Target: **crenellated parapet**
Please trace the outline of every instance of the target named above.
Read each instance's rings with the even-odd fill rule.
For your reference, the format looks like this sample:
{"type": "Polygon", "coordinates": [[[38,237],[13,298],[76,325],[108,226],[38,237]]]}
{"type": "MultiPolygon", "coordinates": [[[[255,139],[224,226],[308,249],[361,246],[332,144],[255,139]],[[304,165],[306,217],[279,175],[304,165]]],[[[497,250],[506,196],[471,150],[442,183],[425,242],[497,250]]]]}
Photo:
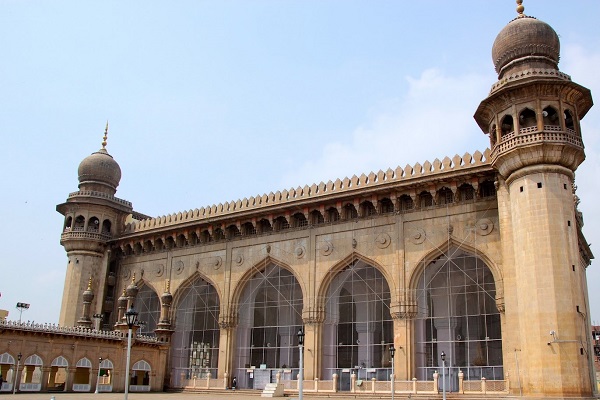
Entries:
{"type": "Polygon", "coordinates": [[[391,191],[394,187],[415,185],[424,180],[430,181],[432,177],[437,176],[441,179],[470,170],[484,169],[489,168],[490,150],[486,149],[484,153],[477,151],[473,154],[466,153],[462,156],[456,155],[452,158],[446,157],[442,160],[436,159],[432,162],[417,163],[412,166],[398,167],[394,170],[390,169],[352,177],[289,189],[218,204],[201,208],[134,222],[127,225],[124,235],[150,231],[169,226],[173,226],[222,217],[226,218],[247,212],[260,211],[272,208],[274,210],[288,206],[311,202],[324,201],[334,202],[336,198],[348,197],[356,193],[366,193],[388,187],[391,191]]]}

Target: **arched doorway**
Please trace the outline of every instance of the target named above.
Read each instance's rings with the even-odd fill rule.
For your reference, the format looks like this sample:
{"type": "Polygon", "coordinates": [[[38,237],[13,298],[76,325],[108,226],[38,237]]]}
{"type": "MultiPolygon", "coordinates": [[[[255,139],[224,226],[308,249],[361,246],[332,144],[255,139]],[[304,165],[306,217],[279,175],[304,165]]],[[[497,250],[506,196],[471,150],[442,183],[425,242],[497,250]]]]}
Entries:
{"type": "Polygon", "coordinates": [[[206,378],[209,372],[213,378],[217,378],[219,341],[220,337],[219,318],[219,297],[217,291],[211,284],[197,275],[195,278],[182,285],[176,294],[177,306],[175,316],[175,330],[172,341],[171,378],[175,387],[180,387],[186,379],[206,378]]]}
{"type": "Polygon", "coordinates": [[[52,361],[49,375],[48,380],[48,385],[47,387],[48,391],[66,391],[67,371],[69,364],[65,357],[59,356],[52,361]]]}
{"type": "Polygon", "coordinates": [[[281,379],[286,380],[296,379],[299,360],[297,332],[303,328],[302,317],[303,298],[301,288],[296,278],[290,271],[271,262],[263,269],[258,271],[247,281],[241,294],[238,307],[239,317],[237,332],[237,344],[234,363],[234,375],[237,379],[238,387],[245,388],[263,389],[267,383],[274,382],[277,371],[283,371],[281,379]]]}
{"type": "Polygon", "coordinates": [[[91,381],[92,363],[88,358],[84,357],[76,363],[76,369],[73,378],[73,383],[72,390],[75,392],[89,392],[91,387],[91,381]]]}
{"type": "Polygon", "coordinates": [[[456,246],[451,246],[445,253],[427,264],[419,278],[416,290],[418,307],[418,314],[415,320],[415,339],[416,377],[420,380],[432,380],[434,372],[442,367],[440,355],[442,351],[446,354],[446,363],[448,367],[446,375],[446,388],[458,390],[458,370],[464,372],[464,379],[504,379],[502,352],[501,322],[495,299],[496,291],[494,278],[490,269],[480,258],[456,246]]]}
{"type": "Polygon", "coordinates": [[[323,327],[323,364],[322,369],[323,379],[330,380],[335,372],[339,375],[339,390],[350,390],[350,374],[355,373],[359,381],[375,379],[388,381],[391,370],[389,347],[393,340],[393,325],[390,312],[390,293],[389,286],[384,276],[378,269],[361,259],[353,258],[332,280],[327,290],[325,307],[326,315],[323,327]]]}
{"type": "Polygon", "coordinates": [[[41,357],[36,354],[33,354],[25,359],[24,366],[20,380],[19,391],[40,391],[41,389],[42,370],[43,364],[41,357]]]}

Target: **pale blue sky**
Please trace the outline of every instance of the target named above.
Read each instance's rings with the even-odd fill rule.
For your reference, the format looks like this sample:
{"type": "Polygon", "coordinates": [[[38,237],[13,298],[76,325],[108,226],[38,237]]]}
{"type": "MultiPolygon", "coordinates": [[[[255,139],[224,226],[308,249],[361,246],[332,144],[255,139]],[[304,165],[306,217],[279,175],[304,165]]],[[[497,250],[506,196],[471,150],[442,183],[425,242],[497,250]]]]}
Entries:
{"type": "MultiPolygon", "coordinates": [[[[63,219],[54,207],[77,189],[77,166],[82,159],[100,148],[105,121],[110,120],[108,148],[124,173],[116,196],[131,201],[137,211],[156,216],[297,186],[469,152],[488,148],[488,140],[471,116],[496,80],[490,52],[497,33],[516,15],[514,0],[460,1],[354,1],[350,0],[194,1],[52,1],[0,0],[0,31],[2,55],[0,66],[0,128],[4,153],[1,179],[4,189],[0,204],[3,214],[0,237],[5,249],[0,262],[0,306],[18,320],[17,301],[32,303],[22,319],[57,323],[67,260],[59,240],[63,219]]],[[[600,93],[600,1],[525,0],[525,12],[551,24],[561,37],[561,70],[595,94],[600,93]]],[[[595,106],[582,123],[587,159],[576,174],[586,225],[583,232],[600,258],[600,216],[596,200],[600,178],[600,107],[595,106]]],[[[600,270],[595,262],[587,269],[593,320],[600,322],[600,270]]]]}

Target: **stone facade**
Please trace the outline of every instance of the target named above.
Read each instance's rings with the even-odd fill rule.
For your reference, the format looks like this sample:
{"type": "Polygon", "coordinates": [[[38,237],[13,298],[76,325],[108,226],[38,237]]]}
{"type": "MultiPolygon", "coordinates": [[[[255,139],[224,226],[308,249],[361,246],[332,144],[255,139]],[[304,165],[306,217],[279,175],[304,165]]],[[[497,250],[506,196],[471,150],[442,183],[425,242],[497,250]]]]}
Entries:
{"type": "Polygon", "coordinates": [[[579,122],[592,105],[591,93],[558,70],[559,38],[549,25],[525,15],[519,5],[519,14],[497,37],[493,51],[498,81],[474,114],[478,125],[490,138],[491,150],[306,186],[153,218],[134,211],[130,202],[114,197],[122,171],[106,150],[106,135],[101,149],[79,165],[79,190],[56,208],[65,218],[61,240],[69,258],[60,317],[60,326],[92,327],[92,315],[102,316],[104,329],[122,328],[125,309],[135,306],[146,325],[140,328],[157,339],[150,364],[167,386],[186,386],[190,381],[211,376],[228,382],[235,375],[240,387],[260,388],[278,372],[286,382],[294,379],[299,367],[297,330],[304,332],[304,379],[336,382],[337,390],[355,390],[360,380],[388,380],[391,372],[402,382],[422,381],[439,382],[438,370],[448,366],[443,385],[451,391],[464,391],[464,382],[501,382],[512,395],[592,397],[594,389],[593,360],[585,270],[593,257],[582,233],[583,219],[577,207],[573,174],[585,157],[579,122]]]}

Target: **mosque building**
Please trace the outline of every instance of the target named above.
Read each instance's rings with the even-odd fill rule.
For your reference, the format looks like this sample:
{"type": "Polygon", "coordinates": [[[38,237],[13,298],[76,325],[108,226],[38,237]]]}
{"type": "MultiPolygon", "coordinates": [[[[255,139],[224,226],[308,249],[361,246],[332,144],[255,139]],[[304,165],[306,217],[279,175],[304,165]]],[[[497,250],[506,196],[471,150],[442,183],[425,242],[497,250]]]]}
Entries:
{"type": "MultiPolygon", "coordinates": [[[[154,390],[215,384],[224,389],[235,376],[238,389],[262,389],[279,379],[287,390],[295,390],[300,361],[298,332],[302,332],[304,387],[310,390],[368,392],[395,390],[399,393],[444,389],[460,393],[488,391],[522,396],[593,397],[595,383],[586,273],[593,256],[582,232],[583,220],[574,186],[575,171],[585,158],[580,121],[593,105],[590,91],[559,70],[560,38],[550,25],[526,14],[519,0],[516,17],[498,34],[491,51],[498,79],[475,112],[475,121],[491,141],[488,150],[290,189],[154,218],[135,211],[131,202],[115,197],[122,170],[106,149],[107,128],[101,149],[84,159],[78,167],[79,187],[56,209],[65,217],[60,241],[67,253],[68,261],[59,325],[83,332],[111,332],[125,328],[124,313],[133,306],[142,322],[131,363],[141,362],[137,384],[154,390]]],[[[123,374],[116,371],[115,391],[124,388],[123,374]]],[[[104,338],[95,348],[124,345],[104,338]]],[[[64,355],[65,363],[73,365],[79,357],[64,355]]]]}

